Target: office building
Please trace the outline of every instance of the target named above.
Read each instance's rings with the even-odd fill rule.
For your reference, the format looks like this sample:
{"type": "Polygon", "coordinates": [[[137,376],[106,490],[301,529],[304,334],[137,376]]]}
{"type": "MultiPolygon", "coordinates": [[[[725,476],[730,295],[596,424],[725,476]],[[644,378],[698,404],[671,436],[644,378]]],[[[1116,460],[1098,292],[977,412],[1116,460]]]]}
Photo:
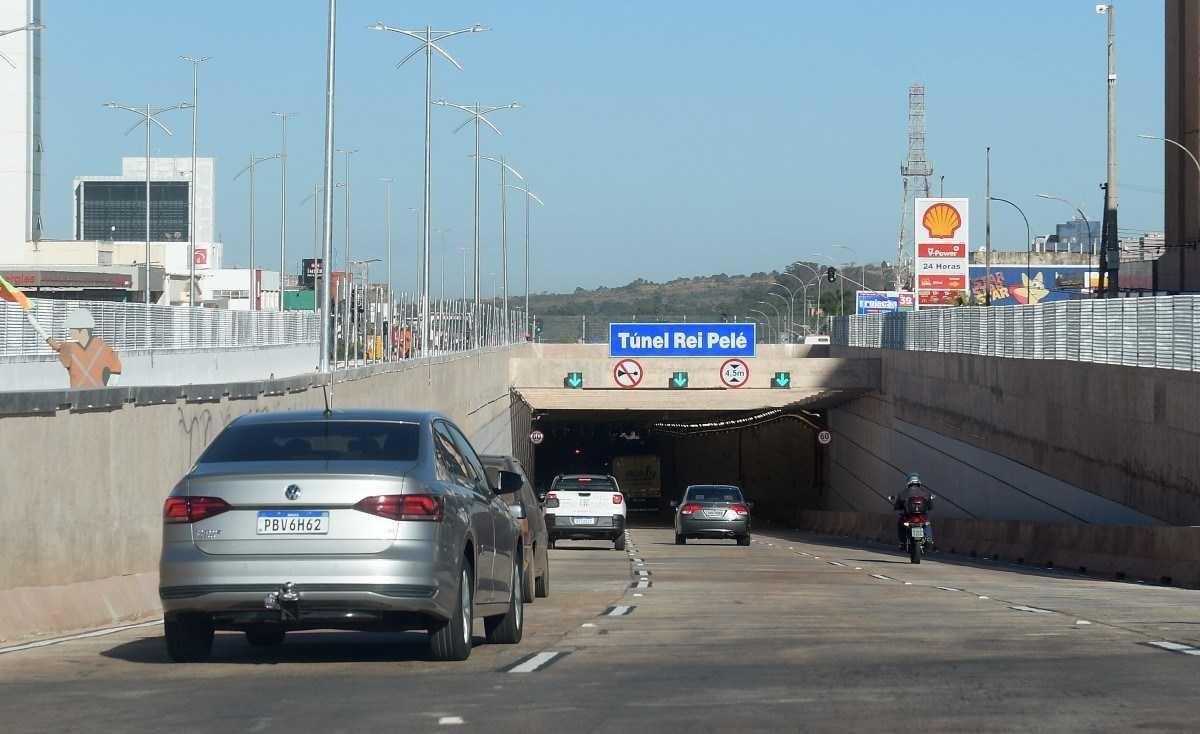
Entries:
{"type": "MultiPolygon", "coordinates": [[[[42,133],[42,30],[33,30],[9,34],[0,38],[0,51],[11,63],[0,61],[0,138],[0,263],[19,262],[26,242],[42,239],[42,159],[44,148],[42,133]]],[[[6,0],[0,3],[0,28],[8,29],[40,24],[42,20],[42,0],[6,0]]]]}

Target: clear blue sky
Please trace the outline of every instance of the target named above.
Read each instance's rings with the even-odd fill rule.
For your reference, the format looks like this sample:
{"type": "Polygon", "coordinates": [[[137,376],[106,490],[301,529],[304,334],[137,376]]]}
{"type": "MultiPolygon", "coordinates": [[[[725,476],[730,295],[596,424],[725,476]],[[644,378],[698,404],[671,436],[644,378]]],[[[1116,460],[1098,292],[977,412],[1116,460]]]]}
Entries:
{"type": "MultiPolygon", "coordinates": [[[[434,70],[434,97],[491,103],[519,100],[525,109],[496,114],[503,138],[485,132],[485,154],[506,154],[547,204],[533,213],[534,291],[703,274],[766,271],[838,243],[873,261],[895,258],[908,84],[920,80],[928,85],[928,151],[948,194],[972,197],[973,245],[983,243],[984,146],[993,146],[993,192],[1021,203],[1039,233],[1070,215],[1063,205],[1034,198],[1046,190],[1077,200],[1098,219],[1105,168],[1105,22],[1091,0],[763,2],[513,3],[343,0],[339,28],[337,143],[362,149],[352,171],[354,256],[383,257],[383,176],[393,176],[397,287],[411,287],[417,222],[408,210],[421,200],[423,62],[394,66],[413,46],[402,36],[365,30],[376,19],[397,26],[459,27],[481,22],[494,30],[448,41],[465,70],[438,61],[434,70]]],[[[231,180],[250,152],[275,152],[280,134],[272,110],[298,111],[291,125],[289,243],[297,258],[312,251],[312,209],[297,204],[320,178],[326,3],[322,0],[207,0],[203,2],[48,0],[46,46],[47,225],[50,236],[69,236],[72,176],[118,173],[120,156],[141,154],[140,136],[121,137],[131,119],[100,106],[109,98],[132,104],[173,104],[191,96],[190,67],[179,54],[212,55],[201,77],[201,154],[217,157],[217,228],[227,244],[227,263],[246,264],[247,201],[245,180],[231,180]]],[[[1163,6],[1155,0],[1118,3],[1119,141],[1122,228],[1161,228],[1162,153],[1159,144],[1138,140],[1135,133],[1162,130],[1163,6]]],[[[471,136],[452,133],[461,113],[434,108],[434,227],[446,228],[447,291],[461,290],[460,248],[471,242],[471,136]]],[[[485,169],[483,212],[484,292],[498,268],[499,213],[496,170],[485,169]]],[[[259,177],[258,243],[270,253],[278,243],[278,169],[268,163],[259,177]]],[[[993,241],[998,249],[1023,249],[1024,228],[1014,211],[994,210],[993,241]]],[[[176,136],[155,136],[156,153],[186,155],[191,144],[188,112],[169,116],[176,136]]],[[[519,292],[523,210],[512,198],[509,222],[512,292],[519,292]]],[[[435,288],[441,236],[435,234],[435,288]]]]}

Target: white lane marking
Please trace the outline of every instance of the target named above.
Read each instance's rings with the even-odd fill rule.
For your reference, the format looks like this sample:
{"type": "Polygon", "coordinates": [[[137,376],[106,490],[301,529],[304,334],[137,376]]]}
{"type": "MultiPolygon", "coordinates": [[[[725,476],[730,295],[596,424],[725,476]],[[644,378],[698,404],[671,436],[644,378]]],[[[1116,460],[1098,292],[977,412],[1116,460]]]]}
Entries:
{"type": "Polygon", "coordinates": [[[650,587],[650,581],[646,578],[641,578],[638,582],[635,588],[640,589],[646,589],[650,587]]]}
{"type": "Polygon", "coordinates": [[[102,629],[65,636],[36,641],[8,647],[0,648],[0,655],[24,651],[84,639],[105,636],[133,629],[144,628],[163,624],[161,620],[147,622],[102,629]]]}
{"type": "Polygon", "coordinates": [[[547,651],[535,655],[508,670],[509,673],[532,673],[544,667],[565,654],[565,653],[557,651],[547,651]]]}
{"type": "Polygon", "coordinates": [[[454,716],[445,716],[438,719],[438,724],[443,726],[450,725],[461,725],[465,723],[462,717],[454,716]]]}
{"type": "Polygon", "coordinates": [[[881,574],[871,574],[872,577],[881,580],[895,580],[888,577],[886,576],[881,574]]]}
{"type": "Polygon", "coordinates": [[[806,557],[811,557],[811,554],[808,553],[803,551],[800,551],[799,554],[806,557]]]}
{"type": "Polygon", "coordinates": [[[585,623],[580,626],[583,628],[594,628],[597,626],[593,623],[585,623]]]}
{"type": "Polygon", "coordinates": [[[644,594],[640,593],[634,593],[633,596],[636,597],[644,597],[644,594]]]}
{"type": "Polygon", "coordinates": [[[1146,644],[1175,652],[1183,652],[1196,649],[1188,645],[1167,641],[1151,641],[1146,644]]]}
{"type": "Polygon", "coordinates": [[[627,616],[633,612],[634,606],[620,605],[618,606],[610,607],[603,616],[610,616],[614,617],[619,616],[627,616]]]}
{"type": "Polygon", "coordinates": [[[909,585],[913,585],[912,582],[911,582],[906,581],[902,583],[907,586],[909,585]]]}
{"type": "Polygon", "coordinates": [[[845,564],[840,563],[835,561],[827,561],[828,564],[831,565],[839,567],[845,567],[845,564]]]}
{"type": "Polygon", "coordinates": [[[987,600],[990,598],[987,596],[979,596],[978,599],[983,600],[987,600]]]}
{"type": "Polygon", "coordinates": [[[935,588],[949,592],[958,592],[962,590],[951,587],[938,586],[935,588]]]}
{"type": "Polygon", "coordinates": [[[1053,611],[1022,605],[1010,605],[1010,609],[1037,614],[1057,614],[1053,611]]]}
{"type": "Polygon", "coordinates": [[[819,556],[814,555],[813,558],[818,560],[822,558],[819,556]]]}
{"type": "Polygon", "coordinates": [[[1074,624],[1081,626],[1087,625],[1091,625],[1092,623],[1090,621],[1086,620],[1077,620],[1074,624]]]}
{"type": "Polygon", "coordinates": [[[638,569],[637,572],[639,576],[645,577],[649,575],[648,571],[642,569],[638,569]]]}
{"type": "Polygon", "coordinates": [[[859,571],[863,570],[862,567],[854,567],[854,570],[859,571]]]}

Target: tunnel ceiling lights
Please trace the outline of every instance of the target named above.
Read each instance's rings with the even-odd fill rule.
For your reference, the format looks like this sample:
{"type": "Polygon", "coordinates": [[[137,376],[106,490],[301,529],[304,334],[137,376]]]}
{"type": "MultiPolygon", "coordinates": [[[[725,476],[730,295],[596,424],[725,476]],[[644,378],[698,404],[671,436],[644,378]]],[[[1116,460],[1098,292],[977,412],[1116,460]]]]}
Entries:
{"type": "Polygon", "coordinates": [[[790,419],[800,421],[816,431],[823,428],[805,416],[792,413],[786,413],[780,409],[773,409],[757,414],[729,420],[688,423],[675,423],[661,422],[653,424],[652,430],[659,432],[676,435],[700,434],[731,431],[754,427],[779,420],[790,419]]]}

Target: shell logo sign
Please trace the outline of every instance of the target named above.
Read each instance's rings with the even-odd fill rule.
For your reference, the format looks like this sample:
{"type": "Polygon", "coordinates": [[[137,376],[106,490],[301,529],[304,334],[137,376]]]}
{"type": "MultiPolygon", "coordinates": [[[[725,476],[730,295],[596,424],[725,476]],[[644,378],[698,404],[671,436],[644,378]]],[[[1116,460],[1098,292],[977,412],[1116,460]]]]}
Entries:
{"type": "Polygon", "coordinates": [[[921,223],[928,233],[929,238],[942,239],[952,239],[962,224],[962,217],[954,206],[945,202],[938,202],[927,209],[922,219],[921,223]]]}
{"type": "Polygon", "coordinates": [[[970,248],[969,243],[969,201],[964,198],[943,199],[920,198],[915,201],[915,284],[917,308],[953,305],[959,295],[966,299],[967,293],[970,248]]]}

